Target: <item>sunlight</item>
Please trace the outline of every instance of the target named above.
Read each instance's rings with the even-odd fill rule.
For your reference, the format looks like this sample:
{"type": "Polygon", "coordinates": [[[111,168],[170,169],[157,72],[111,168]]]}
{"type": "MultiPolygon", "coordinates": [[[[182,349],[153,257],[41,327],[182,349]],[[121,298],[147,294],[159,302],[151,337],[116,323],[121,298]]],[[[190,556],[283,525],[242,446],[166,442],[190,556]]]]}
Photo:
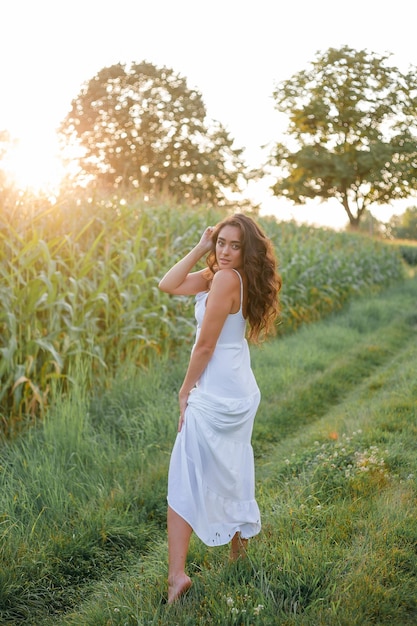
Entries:
{"type": "Polygon", "coordinates": [[[29,190],[36,193],[43,192],[52,192],[57,190],[65,172],[64,167],[58,155],[58,147],[56,138],[34,135],[30,137],[18,139],[8,152],[2,163],[2,167],[10,180],[21,190],[29,190]]]}

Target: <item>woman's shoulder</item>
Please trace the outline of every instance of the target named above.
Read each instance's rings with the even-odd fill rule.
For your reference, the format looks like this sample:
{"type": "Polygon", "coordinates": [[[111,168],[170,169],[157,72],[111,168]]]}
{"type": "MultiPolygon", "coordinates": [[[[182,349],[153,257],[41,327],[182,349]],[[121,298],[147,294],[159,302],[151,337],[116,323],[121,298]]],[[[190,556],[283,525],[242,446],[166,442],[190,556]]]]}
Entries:
{"type": "Polygon", "coordinates": [[[213,285],[215,280],[217,284],[218,283],[225,283],[231,285],[235,283],[239,285],[241,278],[239,271],[231,268],[224,268],[218,270],[213,277],[213,285]]]}
{"type": "Polygon", "coordinates": [[[219,270],[214,274],[212,283],[210,287],[210,292],[217,293],[221,297],[228,297],[240,291],[240,287],[241,281],[239,273],[233,269],[229,268],[224,268],[219,270]]]}

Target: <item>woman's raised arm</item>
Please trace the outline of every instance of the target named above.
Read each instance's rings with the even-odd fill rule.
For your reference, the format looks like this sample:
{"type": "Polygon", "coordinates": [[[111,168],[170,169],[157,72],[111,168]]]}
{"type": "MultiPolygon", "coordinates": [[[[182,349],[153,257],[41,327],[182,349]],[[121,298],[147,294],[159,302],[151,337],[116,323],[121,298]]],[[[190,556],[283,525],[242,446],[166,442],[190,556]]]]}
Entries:
{"type": "Polygon", "coordinates": [[[173,266],[165,275],[159,283],[159,288],[164,292],[175,295],[193,295],[208,288],[208,283],[203,270],[195,272],[191,272],[192,268],[197,264],[199,260],[213,248],[213,243],[211,237],[213,230],[212,226],[205,229],[198,244],[184,257],[173,266]]]}

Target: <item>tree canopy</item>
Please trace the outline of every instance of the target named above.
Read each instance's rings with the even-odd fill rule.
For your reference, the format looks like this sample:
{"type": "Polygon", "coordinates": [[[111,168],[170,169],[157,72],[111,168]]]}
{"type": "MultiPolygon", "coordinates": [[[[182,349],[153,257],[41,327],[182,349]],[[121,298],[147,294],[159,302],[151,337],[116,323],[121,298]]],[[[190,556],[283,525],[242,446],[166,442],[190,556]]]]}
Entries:
{"type": "Polygon", "coordinates": [[[159,68],[148,62],[128,65],[117,64],[103,69],[82,87],[60,129],[65,145],[77,145],[81,151],[78,159],[80,175],[89,178],[97,186],[137,190],[148,196],[167,194],[172,198],[191,202],[225,203],[225,191],[239,191],[239,176],[245,173],[241,155],[244,150],[233,148],[234,141],[218,121],[207,122],[205,105],[199,92],[188,87],[185,79],[167,67],[159,68]]]}
{"type": "Polygon", "coordinates": [[[417,190],[417,74],[415,70],[404,73],[387,63],[390,56],[355,50],[345,46],[339,49],[331,48],[325,53],[317,54],[316,59],[307,70],[298,73],[277,85],[273,95],[277,111],[289,115],[288,142],[276,143],[270,158],[270,165],[278,166],[280,172],[272,189],[274,195],[285,197],[297,204],[303,204],[309,199],[318,198],[323,201],[333,198],[338,200],[346,212],[352,227],[357,227],[362,215],[372,204],[388,204],[393,200],[407,198],[417,190]]]}

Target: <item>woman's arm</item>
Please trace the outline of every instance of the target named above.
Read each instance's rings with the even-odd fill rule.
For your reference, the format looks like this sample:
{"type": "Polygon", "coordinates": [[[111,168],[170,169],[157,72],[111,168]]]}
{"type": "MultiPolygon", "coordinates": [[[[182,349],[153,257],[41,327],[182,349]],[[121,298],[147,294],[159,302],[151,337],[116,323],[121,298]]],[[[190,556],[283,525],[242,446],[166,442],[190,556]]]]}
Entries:
{"type": "Polygon", "coordinates": [[[240,280],[233,270],[225,269],[217,272],[214,276],[207,303],[204,318],[198,339],[193,349],[186,374],[179,393],[180,415],[178,430],[181,430],[190,391],[195,386],[206,367],[214,351],[218,339],[227,317],[235,305],[236,301],[240,301],[240,280]]]}
{"type": "Polygon", "coordinates": [[[171,268],[159,282],[159,288],[163,291],[175,295],[193,295],[208,288],[208,282],[204,275],[204,270],[195,272],[191,272],[192,268],[196,265],[201,258],[213,248],[213,243],[211,237],[213,231],[213,227],[208,227],[204,232],[198,244],[184,257],[171,268]]]}

